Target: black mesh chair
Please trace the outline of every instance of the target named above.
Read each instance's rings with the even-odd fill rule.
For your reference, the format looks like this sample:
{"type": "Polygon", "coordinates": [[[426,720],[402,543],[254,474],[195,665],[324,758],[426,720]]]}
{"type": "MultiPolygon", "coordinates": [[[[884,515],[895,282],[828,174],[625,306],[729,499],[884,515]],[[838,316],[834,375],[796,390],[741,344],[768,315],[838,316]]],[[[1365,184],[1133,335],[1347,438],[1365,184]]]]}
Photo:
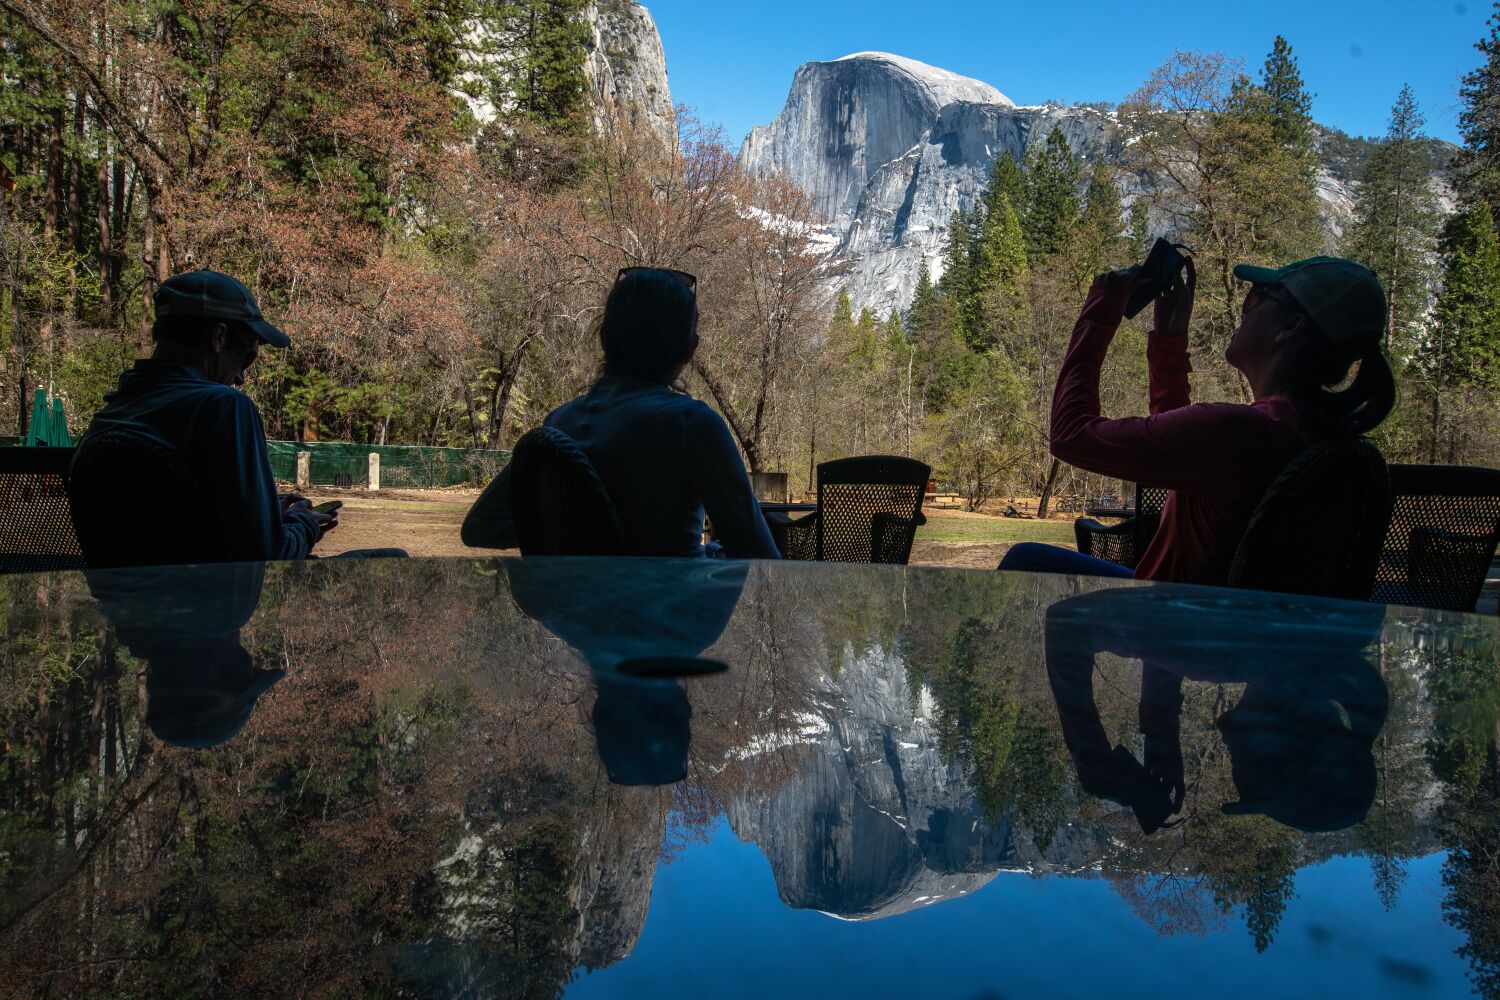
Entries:
{"type": "Polygon", "coordinates": [[[1394,504],[1370,598],[1376,602],[1461,611],[1474,611],[1500,539],[1500,470],[1472,467],[1425,465],[1392,465],[1390,473],[1394,504]]]}
{"type": "Polygon", "coordinates": [[[818,510],[795,519],[781,513],[767,516],[784,558],[829,561],[898,564],[907,564],[917,527],[926,522],[920,509],[931,469],[925,464],[909,458],[890,456],[862,456],[821,463],[817,468],[818,510]]]}
{"type": "Polygon", "coordinates": [[[0,448],[0,573],[40,572],[82,568],[85,564],[73,526],[67,489],[70,462],[75,450],[71,448],[9,446],[0,448]]]}
{"type": "Polygon", "coordinates": [[[1166,488],[1137,485],[1135,493],[1135,515],[1116,524],[1107,526],[1092,518],[1077,518],[1074,523],[1076,545],[1079,552],[1122,565],[1134,569],[1157,532],[1168,493],[1166,488]]]}
{"type": "Polygon", "coordinates": [[[544,426],[528,432],[516,443],[511,460],[511,506],[516,536],[523,556],[610,556],[627,554],[624,532],[616,510],[600,477],[580,446],[565,433],[544,426]]]}
{"type": "Polygon", "coordinates": [[[75,450],[68,486],[80,548],[91,568],[150,566],[233,561],[234,556],[227,544],[227,531],[213,529],[214,508],[204,488],[173,451],[156,441],[123,429],[87,434],[75,450]],[[176,519],[161,513],[151,516],[145,511],[161,503],[183,513],[176,519]],[[210,523],[195,527],[194,516],[210,523]]]}
{"type": "Polygon", "coordinates": [[[1232,587],[1356,600],[1362,600],[1369,595],[1391,507],[1390,481],[1384,460],[1375,446],[1363,438],[1321,442],[1306,449],[1277,476],[1257,506],[1238,547],[1227,583],[1232,587]]]}

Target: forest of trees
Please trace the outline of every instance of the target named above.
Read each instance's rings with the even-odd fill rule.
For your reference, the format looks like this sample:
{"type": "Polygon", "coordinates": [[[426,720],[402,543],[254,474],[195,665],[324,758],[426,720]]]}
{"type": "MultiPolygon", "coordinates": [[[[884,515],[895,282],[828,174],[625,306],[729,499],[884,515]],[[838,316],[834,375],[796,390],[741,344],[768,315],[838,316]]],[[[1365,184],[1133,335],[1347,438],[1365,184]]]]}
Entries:
{"type": "MultiPolygon", "coordinates": [[[[150,294],[172,272],[208,266],[244,277],[295,346],[263,355],[250,384],[271,437],[504,448],[598,372],[596,320],[617,268],[648,263],[698,274],[704,343],[688,385],[725,415],[753,470],[785,470],[802,486],[814,461],[870,451],[916,455],[974,505],[994,496],[1076,493],[1102,485],[1051,460],[1045,443],[1051,387],[1079,304],[1093,274],[1139,259],[1153,234],[1166,232],[1195,248],[1201,281],[1192,337],[1196,399],[1246,399],[1244,383],[1222,358],[1242,297],[1229,268],[1335,251],[1369,263],[1391,289],[1389,353],[1401,381],[1401,407],[1377,435],[1390,460],[1494,464],[1500,444],[1500,160],[1500,11],[1478,46],[1481,63],[1461,79],[1463,147],[1451,164],[1436,162],[1410,89],[1397,94],[1388,132],[1365,163],[1352,227],[1334,234],[1319,217],[1319,129],[1291,46],[1281,37],[1253,76],[1221,54],[1178,53],[1119,108],[1111,161],[1079,162],[1059,131],[1036,140],[1022,163],[1002,154],[977,205],[953,218],[945,247],[906,308],[879,317],[836,294],[838,263],[808,251],[815,217],[806,194],[781,181],[747,178],[720,134],[680,111],[677,147],[601,102],[583,69],[591,42],[583,0],[383,0],[380,17],[336,0],[206,0],[189,4],[115,0],[0,0],[0,433],[24,433],[35,385],[63,391],[77,433],[129,361],[149,350],[150,294]]],[[[1107,413],[1145,410],[1144,325],[1129,322],[1117,340],[1103,378],[1107,413]]]]}

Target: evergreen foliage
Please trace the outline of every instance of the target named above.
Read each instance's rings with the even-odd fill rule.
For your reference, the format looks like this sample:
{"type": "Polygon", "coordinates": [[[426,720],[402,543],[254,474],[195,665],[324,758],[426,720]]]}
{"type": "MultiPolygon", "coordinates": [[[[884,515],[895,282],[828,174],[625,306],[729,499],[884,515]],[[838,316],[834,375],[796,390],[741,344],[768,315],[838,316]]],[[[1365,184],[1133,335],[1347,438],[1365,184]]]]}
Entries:
{"type": "Polygon", "coordinates": [[[1474,45],[1483,58],[1480,65],[1462,77],[1459,91],[1462,104],[1459,126],[1464,139],[1464,147],[1456,161],[1461,190],[1467,198],[1487,201],[1495,217],[1500,217],[1500,3],[1496,3],[1488,23],[1489,33],[1474,45]]]}
{"type": "Polygon", "coordinates": [[[1428,386],[1431,398],[1429,461],[1455,461],[1465,437],[1473,431],[1468,418],[1481,400],[1493,405],[1495,392],[1500,388],[1500,246],[1489,204],[1477,199],[1449,222],[1444,235],[1445,272],[1427,342],[1419,348],[1412,363],[1428,386]]]}
{"type": "Polygon", "coordinates": [[[1052,257],[1063,250],[1078,215],[1079,169],[1061,129],[1053,128],[1044,144],[1033,149],[1026,175],[1026,202],[1027,208],[1025,234],[1028,259],[1032,262],[1052,257]]]}
{"type": "Polygon", "coordinates": [[[1356,203],[1356,221],[1348,237],[1344,255],[1368,265],[1380,278],[1386,290],[1389,308],[1386,347],[1407,357],[1420,339],[1433,282],[1440,214],[1431,186],[1432,168],[1426,153],[1426,137],[1421,133],[1423,122],[1410,87],[1404,85],[1392,110],[1386,136],[1367,164],[1356,203]]]}

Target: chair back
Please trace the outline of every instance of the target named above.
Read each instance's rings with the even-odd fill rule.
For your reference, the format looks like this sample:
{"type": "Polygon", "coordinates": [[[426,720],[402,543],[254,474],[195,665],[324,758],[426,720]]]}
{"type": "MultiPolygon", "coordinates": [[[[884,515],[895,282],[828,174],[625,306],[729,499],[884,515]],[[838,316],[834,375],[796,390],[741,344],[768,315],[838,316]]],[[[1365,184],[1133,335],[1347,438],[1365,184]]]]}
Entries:
{"type": "Polygon", "coordinates": [[[1362,438],[1323,441],[1307,448],[1278,475],[1259,502],[1237,549],[1227,584],[1233,587],[1364,601],[1369,592],[1390,509],[1390,487],[1386,465],[1376,446],[1362,438]]]}
{"type": "Polygon", "coordinates": [[[566,434],[553,428],[541,427],[528,432],[516,443],[511,460],[511,506],[516,536],[523,556],[590,556],[626,554],[625,536],[618,514],[599,475],[579,444],[566,434]]]}
{"type": "Polygon", "coordinates": [[[73,526],[67,489],[68,472],[74,449],[62,447],[0,446],[0,573],[21,573],[83,568],[84,560],[73,526]]]}
{"type": "Polygon", "coordinates": [[[924,463],[908,458],[893,456],[860,456],[821,463],[817,468],[818,504],[816,560],[827,561],[904,564],[908,561],[931,468],[924,463]]]}
{"type": "Polygon", "coordinates": [[[125,429],[87,433],[74,452],[69,487],[78,539],[90,568],[105,568],[223,562],[234,558],[227,546],[225,532],[214,527],[214,510],[205,488],[175,453],[159,442],[125,429]],[[196,510],[204,523],[196,526],[190,520],[196,510]],[[179,516],[168,515],[167,510],[181,511],[179,516]]]}
{"type": "Polygon", "coordinates": [[[1132,522],[1132,535],[1135,559],[1137,562],[1152,542],[1158,530],[1166,501],[1170,491],[1165,488],[1137,484],[1135,492],[1135,515],[1132,522]]]}
{"type": "Polygon", "coordinates": [[[1500,470],[1476,467],[1397,464],[1389,470],[1394,503],[1370,599],[1377,602],[1460,611],[1474,611],[1500,539],[1500,470]]]}

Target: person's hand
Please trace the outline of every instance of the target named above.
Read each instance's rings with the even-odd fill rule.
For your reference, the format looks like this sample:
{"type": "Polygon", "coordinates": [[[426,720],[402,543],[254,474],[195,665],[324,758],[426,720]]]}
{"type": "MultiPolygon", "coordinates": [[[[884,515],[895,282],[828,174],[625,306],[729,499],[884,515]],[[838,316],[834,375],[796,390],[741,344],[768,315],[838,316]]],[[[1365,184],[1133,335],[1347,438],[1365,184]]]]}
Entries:
{"type": "Polygon", "coordinates": [[[300,502],[311,503],[305,497],[298,493],[293,492],[277,494],[283,516],[296,504],[300,502]]]}
{"type": "Polygon", "coordinates": [[[283,517],[295,512],[310,515],[318,526],[320,533],[319,538],[338,526],[338,509],[327,513],[314,510],[312,502],[304,497],[297,497],[292,502],[285,504],[283,511],[283,517]]]}
{"type": "Polygon", "coordinates": [[[1131,266],[1103,273],[1097,276],[1094,280],[1091,292],[1103,292],[1113,298],[1117,297],[1122,302],[1126,300],[1140,279],[1141,265],[1137,264],[1131,266]]]}
{"type": "Polygon", "coordinates": [[[1144,750],[1145,766],[1148,773],[1170,796],[1172,814],[1179,811],[1185,797],[1185,781],[1184,768],[1179,739],[1175,733],[1165,737],[1146,736],[1144,750]]]}
{"type": "Polygon", "coordinates": [[[1156,299],[1154,310],[1153,333],[1176,337],[1185,337],[1188,332],[1193,307],[1196,282],[1196,275],[1192,259],[1186,257],[1184,269],[1170,287],[1156,299]]]}

